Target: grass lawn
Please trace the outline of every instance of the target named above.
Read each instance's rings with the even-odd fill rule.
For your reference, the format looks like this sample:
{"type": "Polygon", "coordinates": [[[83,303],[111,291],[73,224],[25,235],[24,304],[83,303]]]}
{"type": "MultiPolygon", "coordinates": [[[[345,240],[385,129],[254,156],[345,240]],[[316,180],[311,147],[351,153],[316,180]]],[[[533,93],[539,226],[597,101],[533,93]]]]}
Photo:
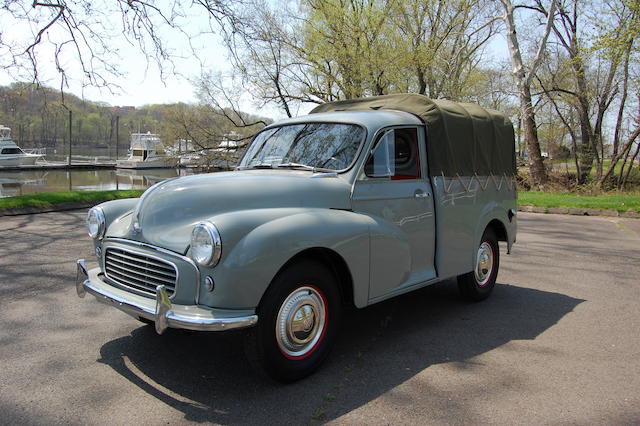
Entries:
{"type": "Polygon", "coordinates": [[[640,193],[630,193],[622,194],[616,193],[593,196],[586,196],[569,193],[554,193],[527,191],[518,192],[518,204],[541,207],[562,208],[581,208],[602,209],[622,211],[633,211],[640,212],[640,193]]]}
{"type": "Polygon", "coordinates": [[[139,197],[144,191],[142,190],[113,190],[111,191],[69,191],[49,192],[32,194],[13,197],[0,198],[0,209],[5,208],[45,207],[56,204],[74,202],[92,202],[97,204],[101,202],[115,199],[139,197]]]}
{"type": "MultiPolygon", "coordinates": [[[[607,209],[609,210],[626,211],[630,210],[640,212],[640,193],[628,193],[624,194],[614,193],[595,196],[586,196],[569,193],[555,193],[528,191],[520,191],[518,195],[518,204],[542,207],[607,209]]],[[[101,202],[115,199],[140,197],[144,190],[113,190],[111,191],[64,191],[34,194],[12,197],[0,198],[0,208],[46,207],[54,204],[74,202],[88,202],[97,204],[101,202]]]]}

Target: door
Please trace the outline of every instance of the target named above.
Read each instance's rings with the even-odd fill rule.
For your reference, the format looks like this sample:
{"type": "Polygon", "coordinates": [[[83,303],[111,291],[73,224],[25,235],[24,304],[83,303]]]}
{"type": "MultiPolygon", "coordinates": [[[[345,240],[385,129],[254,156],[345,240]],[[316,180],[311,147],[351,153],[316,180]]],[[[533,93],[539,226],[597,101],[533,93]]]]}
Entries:
{"type": "Polygon", "coordinates": [[[371,228],[370,259],[370,277],[369,300],[382,298],[400,292],[411,286],[425,282],[436,277],[434,264],[435,224],[433,198],[426,168],[426,157],[423,128],[411,127],[399,127],[384,130],[377,138],[354,188],[352,199],[353,210],[371,216],[377,224],[371,228]]]}

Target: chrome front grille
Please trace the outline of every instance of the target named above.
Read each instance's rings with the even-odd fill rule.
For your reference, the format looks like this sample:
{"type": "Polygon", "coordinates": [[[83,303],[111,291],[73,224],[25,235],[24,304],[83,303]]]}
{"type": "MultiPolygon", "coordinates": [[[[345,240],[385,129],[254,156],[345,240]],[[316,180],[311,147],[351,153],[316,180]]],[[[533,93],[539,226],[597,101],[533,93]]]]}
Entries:
{"type": "Polygon", "coordinates": [[[107,248],[105,255],[105,276],[116,284],[146,295],[155,296],[157,285],[166,285],[167,292],[170,296],[174,293],[177,280],[177,271],[174,265],[161,259],[136,252],[132,252],[124,249],[116,248],[107,248]]]}

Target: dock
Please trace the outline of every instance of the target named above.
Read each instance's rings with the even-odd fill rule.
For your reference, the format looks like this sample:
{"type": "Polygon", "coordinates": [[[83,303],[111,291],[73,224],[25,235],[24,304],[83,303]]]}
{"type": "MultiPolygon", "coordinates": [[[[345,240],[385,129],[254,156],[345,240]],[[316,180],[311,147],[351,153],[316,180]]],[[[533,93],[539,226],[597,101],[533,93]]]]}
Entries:
{"type": "Polygon", "coordinates": [[[17,171],[62,170],[85,170],[108,169],[115,169],[116,165],[115,160],[114,162],[96,163],[74,163],[70,165],[66,163],[57,163],[51,162],[33,165],[15,166],[4,166],[0,167],[0,171],[17,171]]]}

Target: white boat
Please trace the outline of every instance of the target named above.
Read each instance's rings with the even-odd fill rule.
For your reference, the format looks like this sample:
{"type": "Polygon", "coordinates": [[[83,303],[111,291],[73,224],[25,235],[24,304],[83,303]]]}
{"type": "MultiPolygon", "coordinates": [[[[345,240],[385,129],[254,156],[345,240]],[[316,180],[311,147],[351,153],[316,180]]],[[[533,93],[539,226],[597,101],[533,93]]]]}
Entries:
{"type": "Polygon", "coordinates": [[[42,154],[33,154],[24,152],[21,148],[19,148],[11,138],[11,129],[7,127],[0,125],[0,167],[10,167],[34,165],[38,159],[42,158],[42,154]]]}
{"type": "Polygon", "coordinates": [[[196,152],[191,153],[183,154],[179,156],[179,162],[180,166],[185,167],[197,167],[202,166],[206,159],[200,154],[196,152]]]}
{"type": "Polygon", "coordinates": [[[130,139],[130,153],[126,160],[119,160],[115,163],[117,168],[137,169],[156,168],[175,168],[177,163],[177,158],[166,155],[165,151],[158,134],[147,133],[132,133],[130,139]]]}

